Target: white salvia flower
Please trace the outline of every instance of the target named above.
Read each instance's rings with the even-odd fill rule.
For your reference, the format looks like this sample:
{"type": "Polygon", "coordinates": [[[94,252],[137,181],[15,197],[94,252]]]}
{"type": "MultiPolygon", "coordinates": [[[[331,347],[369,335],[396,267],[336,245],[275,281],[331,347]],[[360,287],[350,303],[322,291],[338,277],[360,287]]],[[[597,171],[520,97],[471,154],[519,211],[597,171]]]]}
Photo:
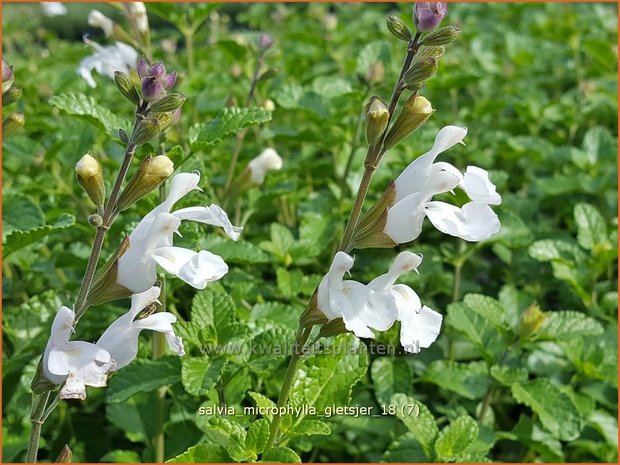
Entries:
{"type": "Polygon", "coordinates": [[[143,2],[130,2],[126,4],[130,14],[134,18],[136,26],[139,32],[143,33],[149,31],[149,26],[147,13],[145,5],[143,2]]]}
{"type": "Polygon", "coordinates": [[[65,383],[59,393],[60,399],[86,399],[86,386],[101,387],[106,386],[108,372],[113,370],[115,364],[108,351],[94,344],[81,341],[69,341],[72,332],[76,314],[69,308],[62,306],[58,311],[53,322],[50,336],[44,354],[42,365],[42,373],[50,381],[55,384],[65,383]]]}
{"type": "Polygon", "coordinates": [[[422,306],[419,296],[408,285],[394,283],[403,274],[412,270],[416,271],[422,260],[422,256],[406,251],[399,254],[387,273],[376,278],[367,285],[374,293],[370,298],[370,306],[378,311],[387,302],[389,298],[393,299],[388,305],[394,305],[397,310],[397,318],[401,323],[400,338],[403,348],[408,352],[415,353],[419,352],[420,347],[427,348],[435,341],[440,331],[442,320],[442,315],[426,306],[422,306]]]}
{"type": "Polygon", "coordinates": [[[50,17],[58,16],[62,16],[67,14],[67,8],[60,2],[41,2],[41,7],[45,16],[50,17]]]}
{"type": "Polygon", "coordinates": [[[92,76],[92,71],[96,70],[99,74],[107,76],[114,80],[114,72],[117,71],[128,73],[130,69],[136,67],[138,56],[138,52],[131,46],[121,42],[117,42],[113,45],[104,47],[90,40],[86,39],[84,40],[95,49],[95,53],[85,58],[81,61],[77,71],[86,81],[90,87],[95,88],[96,83],[92,76]]]}
{"type": "Polygon", "coordinates": [[[489,206],[501,204],[501,197],[497,194],[495,186],[491,183],[485,170],[472,166],[468,167],[465,175],[447,162],[433,162],[439,154],[457,144],[462,142],[467,133],[467,129],[455,126],[446,126],[439,131],[431,150],[414,160],[400,175],[395,181],[395,203],[388,210],[386,223],[383,231],[396,243],[404,243],[416,239],[421,231],[424,218],[428,217],[432,224],[442,232],[474,242],[489,238],[499,231],[500,225],[498,217],[489,206]],[[461,187],[473,201],[460,208],[444,203],[431,200],[434,195],[451,191],[457,186],[461,187]]]}
{"type": "Polygon", "coordinates": [[[356,281],[348,280],[343,281],[344,274],[352,268],[355,259],[344,252],[338,252],[335,256],[328,272],[323,278],[318,288],[317,303],[318,309],[330,320],[342,318],[347,330],[352,331],[357,337],[374,338],[371,328],[381,331],[387,330],[397,318],[397,310],[394,305],[381,301],[381,296],[377,296],[376,308],[371,308],[369,304],[373,291],[363,284],[356,281]]]}
{"type": "Polygon", "coordinates": [[[242,229],[232,225],[225,212],[218,205],[189,207],[169,213],[176,202],[191,191],[197,189],[200,177],[199,173],[179,173],[172,178],[170,193],[165,201],[148,213],[139,223],[129,237],[129,246],[123,255],[118,259],[117,282],[134,293],[146,292],[157,280],[156,265],[158,264],[168,272],[177,276],[197,289],[204,289],[208,283],[222,278],[228,272],[228,267],[222,258],[205,250],[198,252],[173,246],[173,235],[177,230],[182,220],[190,220],[223,228],[230,239],[237,240],[242,229]]]}
{"type": "Polygon", "coordinates": [[[106,16],[98,10],[94,9],[89,12],[88,18],[88,24],[93,27],[97,27],[103,30],[106,37],[108,37],[112,35],[114,31],[114,21],[110,18],[106,16]]]}
{"type": "Polygon", "coordinates": [[[137,356],[139,335],[142,330],[146,329],[164,333],[168,345],[173,352],[180,356],[185,355],[182,339],[175,334],[172,324],[176,322],[176,316],[167,312],[159,312],[142,319],[135,320],[136,316],[147,307],[154,303],[159,303],[160,288],[154,286],[142,293],[133,295],[130,310],[111,324],[97,342],[97,346],[105,349],[116,363],[114,372],[128,365],[137,356]]]}
{"type": "Polygon", "coordinates": [[[283,163],[282,159],[276,151],[272,148],[268,148],[264,150],[256,157],[249,162],[248,167],[250,171],[250,179],[255,184],[262,184],[268,171],[279,170],[282,168],[283,163]]]}

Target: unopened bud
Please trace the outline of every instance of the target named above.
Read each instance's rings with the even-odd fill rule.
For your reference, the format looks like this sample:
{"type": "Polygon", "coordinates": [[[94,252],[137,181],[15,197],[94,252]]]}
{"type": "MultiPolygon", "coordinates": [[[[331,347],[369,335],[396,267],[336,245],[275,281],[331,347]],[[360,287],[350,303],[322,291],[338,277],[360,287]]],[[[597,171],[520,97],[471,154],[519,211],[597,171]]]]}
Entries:
{"type": "Polygon", "coordinates": [[[18,132],[22,129],[25,123],[24,114],[17,112],[8,115],[4,120],[2,126],[2,135],[6,137],[6,136],[10,136],[18,132]]]}
{"type": "Polygon", "coordinates": [[[94,9],[95,10],[91,10],[88,16],[88,25],[102,29],[106,37],[110,37],[113,33],[115,24],[113,20],[106,16],[98,10],[94,9]]]}
{"type": "Polygon", "coordinates": [[[97,228],[102,226],[103,224],[103,218],[98,214],[93,214],[88,217],[88,223],[92,226],[97,228]]]}
{"type": "Polygon", "coordinates": [[[78,161],[75,167],[76,176],[78,181],[93,203],[97,206],[103,206],[105,195],[105,190],[103,176],[103,171],[100,163],[89,153],[87,153],[78,161]]]}
{"type": "Polygon", "coordinates": [[[433,58],[438,61],[445,53],[445,46],[421,46],[418,51],[414,60],[412,66],[417,62],[422,59],[427,58],[433,58]]]}
{"type": "Polygon", "coordinates": [[[159,127],[159,132],[162,133],[172,125],[174,120],[174,112],[166,112],[164,113],[152,113],[152,117],[156,119],[158,123],[159,127]]]}
{"type": "Polygon", "coordinates": [[[260,35],[258,43],[260,48],[264,51],[265,51],[272,47],[274,42],[272,37],[268,34],[264,33],[260,35]]]}
{"type": "Polygon", "coordinates": [[[140,199],[161,185],[174,171],[174,164],[167,156],[161,155],[154,157],[149,154],[143,161],[123,191],[119,199],[117,206],[117,211],[124,211],[140,199]]]}
{"type": "Polygon", "coordinates": [[[251,160],[248,164],[248,170],[250,177],[251,184],[258,185],[262,184],[268,171],[276,171],[281,169],[283,165],[283,160],[273,148],[267,148],[261,152],[258,156],[251,160]]]}
{"type": "Polygon", "coordinates": [[[433,31],[429,33],[422,39],[421,44],[427,46],[440,46],[444,45],[449,44],[455,40],[461,32],[460,28],[453,26],[447,26],[433,31]]]}
{"type": "Polygon", "coordinates": [[[430,103],[425,97],[413,94],[407,101],[387,135],[384,142],[384,148],[387,150],[395,146],[406,137],[428,120],[434,111],[430,103]]]}
{"type": "Polygon", "coordinates": [[[157,113],[162,112],[170,112],[174,111],[183,106],[183,105],[187,98],[179,93],[172,93],[152,103],[149,108],[152,111],[157,113]]]}
{"type": "Polygon", "coordinates": [[[136,105],[139,105],[141,101],[140,96],[130,77],[127,73],[116,71],[114,74],[114,78],[117,86],[119,90],[128,100],[136,105]]]}
{"type": "Polygon", "coordinates": [[[264,101],[262,107],[267,111],[271,112],[275,111],[275,104],[272,99],[268,99],[264,101]]]}
{"type": "Polygon", "coordinates": [[[403,79],[406,88],[412,90],[420,81],[425,81],[433,76],[437,71],[438,67],[437,60],[430,57],[426,57],[414,62],[409,70],[403,75],[403,79]]]}
{"type": "Polygon", "coordinates": [[[55,461],[55,463],[71,463],[72,461],[72,452],[68,445],[66,443],[57,457],[55,461]]]}
{"type": "Polygon", "coordinates": [[[118,132],[119,134],[119,138],[124,144],[128,144],[129,142],[129,137],[126,131],[121,128],[120,127],[118,132]]]}
{"type": "Polygon", "coordinates": [[[540,328],[544,322],[546,317],[538,305],[534,303],[524,310],[521,316],[517,329],[517,334],[522,337],[526,338],[536,333],[540,328]]]}
{"type": "Polygon", "coordinates": [[[401,19],[395,16],[388,16],[386,19],[388,29],[394,36],[403,41],[407,42],[411,40],[412,36],[410,29],[407,26],[401,19]]]}
{"type": "Polygon", "coordinates": [[[2,61],[2,92],[3,94],[10,89],[13,83],[14,79],[14,73],[13,66],[9,66],[3,56],[2,61]]]}
{"type": "Polygon", "coordinates": [[[376,83],[380,83],[383,81],[385,72],[383,63],[380,61],[372,63],[369,67],[366,77],[367,82],[371,84],[376,83]]]}
{"type": "Polygon", "coordinates": [[[17,101],[21,95],[22,93],[22,89],[14,86],[4,93],[3,92],[2,99],[2,105],[3,107],[11,104],[17,101]]]}
{"type": "Polygon", "coordinates": [[[382,99],[374,95],[366,106],[366,135],[369,146],[375,145],[385,130],[387,126],[389,118],[389,114],[388,107],[382,99]]]}
{"type": "Polygon", "coordinates": [[[143,2],[128,2],[127,6],[129,13],[133,18],[136,25],[137,30],[142,34],[149,32],[149,26],[147,13],[146,8],[143,2]]]}
{"type": "Polygon", "coordinates": [[[326,30],[326,31],[331,32],[335,30],[338,26],[338,19],[336,15],[332,13],[327,13],[323,16],[322,21],[323,25],[326,30]]]}
{"type": "Polygon", "coordinates": [[[447,2],[416,2],[414,9],[413,20],[418,32],[429,32],[435,29],[441,22],[447,13],[448,11],[448,7],[447,2]]]}
{"type": "Polygon", "coordinates": [[[136,132],[134,133],[132,143],[136,145],[140,145],[150,141],[154,138],[159,135],[160,131],[160,127],[158,119],[154,117],[149,117],[142,120],[136,132]]]}

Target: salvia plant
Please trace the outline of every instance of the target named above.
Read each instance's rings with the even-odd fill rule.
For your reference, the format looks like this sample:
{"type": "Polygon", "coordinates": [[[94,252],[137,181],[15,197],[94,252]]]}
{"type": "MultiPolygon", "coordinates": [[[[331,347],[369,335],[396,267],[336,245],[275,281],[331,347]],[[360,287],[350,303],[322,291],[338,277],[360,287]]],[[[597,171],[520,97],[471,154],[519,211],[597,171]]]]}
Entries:
{"type": "MultiPolygon", "coordinates": [[[[29,463],[38,461],[42,441],[56,462],[71,462],[74,445],[45,440],[45,433],[69,405],[87,411],[105,395],[108,419],[132,441],[148,444],[143,459],[155,462],[284,462],[317,461],[321,447],[340,457],[388,461],[487,461],[500,441],[526,447],[514,453],[509,445],[499,458],[526,461],[563,461],[563,443],[586,450],[577,457],[617,460],[617,422],[608,411],[618,379],[611,374],[613,341],[586,342],[607,332],[598,320],[614,323],[615,232],[595,206],[583,201],[570,210],[577,233],[567,231],[561,239],[531,238],[521,220],[507,208],[506,172],[483,170],[485,154],[467,147],[468,129],[460,124],[471,115],[434,107],[434,95],[452,93],[445,60],[459,61],[454,51],[465,26],[450,25],[448,2],[417,2],[409,7],[408,20],[389,14],[383,28],[399,54],[392,64],[380,59],[385,42],[363,50],[373,57],[358,75],[358,118],[337,118],[353,134],[344,168],[330,188],[347,221],[327,217],[326,201],[309,186],[295,194],[296,181],[285,179],[288,161],[269,142],[245,161],[247,142],[260,138],[258,126],[269,122],[278,104],[290,109],[307,104],[317,121],[328,117],[323,94],[300,86],[275,93],[275,103],[260,93],[264,83],[283,85],[270,61],[278,52],[277,36],[262,32],[226,45],[232,54],[247,46],[246,66],[230,69],[232,79],[244,78],[244,91],[227,95],[224,108],[191,96],[202,84],[194,49],[197,32],[208,22],[211,45],[225,20],[212,5],[116,4],[116,17],[91,9],[86,23],[103,34],[102,40],[83,35],[83,47],[89,51],[74,70],[86,89],[111,88],[107,109],[88,94],[73,92],[53,96],[48,103],[65,118],[76,117],[92,125],[118,156],[114,164],[92,139],[74,159],[72,197],[89,201],[80,213],[91,240],[75,291],[42,303],[50,317],[43,325],[47,342],[25,371],[32,397],[24,444],[12,444],[29,463]],[[571,310],[548,310],[511,283],[501,287],[498,300],[479,292],[487,282],[462,292],[463,265],[490,243],[499,263],[518,264],[524,259],[501,239],[517,242],[536,263],[550,262],[553,276],[596,318],[571,310]],[[187,73],[177,68],[178,62],[158,61],[147,10],[171,23],[186,43],[187,73]],[[265,301],[252,272],[270,261],[276,263],[260,279],[277,281],[278,293],[291,305],[265,301]],[[245,238],[277,203],[280,223],[272,223],[268,240],[255,245],[245,238]],[[225,164],[195,161],[227,137],[234,135],[225,164]],[[445,312],[432,292],[431,279],[452,290],[451,302],[445,312]],[[219,111],[213,119],[186,127],[183,117],[196,118],[205,107],[219,111]],[[417,382],[436,385],[440,402],[413,388],[417,382]],[[389,155],[407,153],[404,168],[394,169],[389,155]],[[387,347],[397,347],[398,358],[372,357],[387,347]],[[354,386],[369,373],[373,395],[354,386]],[[435,269],[444,262],[454,267],[453,277],[435,269]],[[133,110],[130,121],[119,117],[121,104],[133,110]],[[288,230],[303,215],[298,239],[288,230]],[[193,299],[178,297],[182,288],[196,290],[193,299]],[[269,186],[275,176],[281,176],[283,190],[269,186]],[[140,393],[149,397],[140,407],[133,398],[140,393]],[[313,265],[306,274],[291,264],[313,265]],[[544,371],[557,369],[558,375],[545,377],[544,371]]],[[[75,224],[75,217],[63,211],[57,223],[24,230],[11,227],[3,243],[3,258],[75,224]]],[[[2,107],[18,103],[22,93],[15,69],[2,57],[2,107]]],[[[3,118],[3,136],[9,141],[29,127],[21,111],[12,111],[3,118]]],[[[323,35],[330,36],[340,28],[336,14],[322,12],[323,35]]],[[[327,147],[344,132],[333,120],[321,128],[327,147]]],[[[130,462],[141,457],[117,447],[101,460],[130,462]]],[[[68,14],[63,4],[46,4],[43,11],[50,17],[68,14]]],[[[342,81],[323,86],[334,100],[354,90],[339,91],[342,81]]],[[[604,145],[595,133],[585,145],[588,154],[604,145]]],[[[517,278],[531,288],[544,272],[517,278]]],[[[12,351],[14,333],[11,317],[6,325],[12,351]]],[[[586,167],[587,159],[574,150],[575,163],[586,167]]],[[[162,41],[162,47],[175,54],[175,43],[162,41]]],[[[533,209],[522,200],[514,202],[525,212],[533,209]]]]}

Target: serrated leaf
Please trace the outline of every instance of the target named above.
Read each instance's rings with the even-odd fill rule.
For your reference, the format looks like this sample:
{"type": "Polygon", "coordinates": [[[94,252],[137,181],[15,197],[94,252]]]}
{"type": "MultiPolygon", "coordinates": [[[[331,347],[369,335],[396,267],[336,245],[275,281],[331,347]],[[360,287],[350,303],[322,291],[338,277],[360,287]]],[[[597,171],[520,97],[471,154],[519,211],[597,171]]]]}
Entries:
{"type": "Polygon", "coordinates": [[[243,108],[235,107],[226,108],[219,112],[213,120],[207,123],[197,124],[190,128],[189,137],[192,150],[197,150],[207,148],[220,142],[227,136],[253,125],[265,123],[271,120],[271,113],[260,107],[243,108]]]}
{"type": "Polygon", "coordinates": [[[431,363],[424,373],[423,379],[428,382],[434,383],[440,387],[456,393],[468,399],[480,399],[485,393],[488,385],[488,381],[486,364],[483,362],[460,363],[442,360],[438,360],[431,363]]]}
{"type": "Polygon", "coordinates": [[[268,421],[272,420],[273,416],[270,412],[277,407],[276,403],[267,397],[262,394],[255,392],[250,391],[248,394],[255,402],[257,407],[266,414],[263,415],[268,421]]]}
{"type": "Polygon", "coordinates": [[[575,439],[579,436],[581,428],[581,423],[579,413],[567,395],[545,378],[540,378],[535,380],[523,383],[517,383],[512,386],[512,394],[516,401],[529,407],[537,414],[544,427],[556,438],[565,441],[570,441],[575,439]]]}
{"type": "Polygon", "coordinates": [[[618,446],[618,419],[607,412],[603,410],[596,410],[588,417],[588,423],[602,435],[608,443],[617,448],[618,446]]]}
{"type": "Polygon", "coordinates": [[[464,297],[464,303],[475,312],[481,315],[494,325],[500,327],[504,325],[505,321],[505,310],[499,302],[491,297],[479,294],[469,294],[464,297]]]}
{"type": "Polygon", "coordinates": [[[36,204],[25,195],[17,194],[11,194],[3,197],[2,206],[3,206],[2,215],[2,227],[3,237],[14,230],[18,230],[25,231],[37,228],[45,225],[45,216],[40,206],[36,204]]]}
{"type": "Polygon", "coordinates": [[[240,424],[222,417],[212,417],[209,425],[205,430],[205,435],[208,441],[214,444],[218,444],[226,449],[232,459],[239,462],[253,460],[252,454],[247,452],[245,447],[246,431],[240,424]]]}
{"type": "Polygon", "coordinates": [[[269,438],[270,432],[270,422],[265,419],[260,419],[253,422],[248,429],[246,436],[245,445],[246,449],[260,455],[263,452],[269,438]]]}
{"type": "Polygon", "coordinates": [[[470,445],[477,439],[479,432],[478,424],[475,420],[468,416],[462,416],[457,418],[440,432],[435,443],[435,447],[439,461],[450,461],[455,459],[465,452],[470,445]]]}
{"type": "Polygon", "coordinates": [[[264,251],[252,243],[241,240],[235,242],[222,237],[212,235],[200,241],[200,248],[211,252],[222,257],[227,263],[250,264],[269,263],[269,257],[264,251]]]}
{"type": "Polygon", "coordinates": [[[521,382],[527,381],[528,377],[528,372],[525,368],[494,365],[490,369],[490,373],[493,378],[498,381],[501,385],[509,387],[516,383],[521,382]]]}
{"type": "Polygon", "coordinates": [[[387,450],[382,457],[382,461],[390,463],[414,463],[427,462],[428,458],[419,442],[416,434],[410,431],[399,437],[389,445],[387,450]]]}
{"type": "Polygon", "coordinates": [[[402,394],[394,394],[389,404],[396,407],[396,416],[401,420],[414,436],[421,446],[426,456],[426,460],[433,458],[433,446],[438,433],[438,429],[436,421],[434,417],[426,405],[417,401],[413,398],[402,394]],[[415,410],[416,416],[411,408],[412,405],[416,405],[417,409],[415,410]]]}
{"type": "Polygon", "coordinates": [[[296,452],[291,449],[287,447],[275,447],[268,450],[263,454],[261,462],[286,463],[301,463],[301,459],[296,452]]]}
{"type": "Polygon", "coordinates": [[[299,317],[303,311],[303,307],[299,306],[288,305],[278,302],[265,302],[253,306],[251,312],[251,319],[257,321],[263,321],[268,320],[288,327],[292,329],[297,329],[299,322],[299,317]]]}
{"type": "Polygon", "coordinates": [[[294,343],[295,332],[291,329],[279,325],[278,327],[270,328],[253,337],[248,343],[249,348],[251,352],[250,355],[249,363],[252,368],[270,368],[272,369],[276,367],[275,361],[279,359],[282,360],[285,356],[290,355],[290,349],[294,343]]]}
{"type": "Polygon", "coordinates": [[[371,376],[377,401],[382,405],[387,405],[393,394],[398,393],[410,394],[413,379],[411,369],[405,360],[401,358],[382,357],[377,359],[372,363],[371,370],[371,376]]]}
{"type": "Polygon", "coordinates": [[[176,383],[181,381],[181,360],[177,357],[164,357],[155,360],[143,359],[139,359],[135,360],[121,371],[117,373],[110,378],[106,392],[108,403],[114,403],[122,402],[139,392],[148,392],[156,389],[162,386],[176,383]]]}
{"type": "Polygon", "coordinates": [[[227,361],[223,359],[210,360],[208,356],[203,357],[185,357],[182,362],[181,378],[183,386],[188,393],[195,396],[200,396],[204,395],[214,387],[221,377],[223,368],[227,361]]]}
{"type": "Polygon", "coordinates": [[[546,318],[540,330],[540,336],[548,338],[570,340],[576,337],[591,336],[596,336],[601,335],[604,331],[603,327],[597,320],[577,311],[554,311],[546,313],[546,318]]]}
{"type": "Polygon", "coordinates": [[[75,116],[88,122],[100,130],[105,131],[112,135],[116,135],[119,128],[126,129],[127,124],[108,109],[99,105],[92,96],[87,96],[80,93],[69,93],[65,94],[56,95],[50,98],[49,103],[70,115],[75,116]]]}
{"type": "Polygon", "coordinates": [[[236,307],[231,297],[227,294],[223,292],[217,292],[210,289],[206,289],[195,296],[192,303],[192,309],[191,318],[192,322],[200,326],[210,328],[215,336],[218,345],[223,345],[234,338],[245,333],[244,328],[242,328],[236,320],[236,307]]]}
{"type": "Polygon", "coordinates": [[[67,213],[62,213],[54,224],[41,226],[27,231],[15,230],[8,234],[3,241],[3,258],[5,258],[14,252],[30,245],[49,235],[72,226],[75,224],[75,217],[67,213]]]}
{"type": "Polygon", "coordinates": [[[291,298],[297,296],[301,289],[302,281],[304,276],[302,271],[298,269],[288,271],[285,268],[279,267],[276,272],[278,290],[281,292],[284,297],[291,298]]]}
{"type": "Polygon", "coordinates": [[[190,447],[187,451],[186,451],[167,461],[167,463],[230,463],[232,460],[225,448],[217,444],[205,443],[190,447]]]}
{"type": "Polygon", "coordinates": [[[292,429],[287,432],[286,437],[290,438],[302,436],[323,435],[328,435],[331,433],[331,429],[328,424],[320,420],[314,419],[308,419],[306,418],[292,429]]]}
{"type": "Polygon", "coordinates": [[[577,227],[577,238],[580,246],[591,251],[597,244],[602,244],[607,242],[607,230],[605,220],[599,211],[592,205],[584,203],[580,203],[574,207],[574,215],[577,227]]]}
{"type": "Polygon", "coordinates": [[[529,248],[529,253],[531,257],[537,260],[545,262],[552,261],[558,261],[571,264],[584,260],[585,256],[582,250],[575,244],[563,240],[545,239],[534,242],[529,248]]]}

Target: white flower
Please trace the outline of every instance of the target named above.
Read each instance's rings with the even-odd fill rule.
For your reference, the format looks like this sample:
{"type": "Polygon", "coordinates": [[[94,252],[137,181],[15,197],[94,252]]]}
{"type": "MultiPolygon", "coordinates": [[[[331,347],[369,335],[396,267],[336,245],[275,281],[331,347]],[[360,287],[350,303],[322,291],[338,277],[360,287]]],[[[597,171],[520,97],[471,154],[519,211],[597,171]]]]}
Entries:
{"type": "Polygon", "coordinates": [[[123,255],[118,259],[117,282],[134,293],[144,292],[156,282],[156,265],[158,264],[168,272],[177,276],[197,289],[204,289],[209,282],[218,280],[227,273],[228,267],[222,258],[205,250],[198,252],[173,246],[173,235],[177,230],[182,220],[190,220],[223,228],[228,237],[237,241],[242,229],[231,224],[225,212],[217,205],[184,208],[170,213],[171,208],[180,198],[197,188],[200,177],[198,173],[180,173],[173,177],[169,194],[165,201],[148,213],[139,223],[129,237],[129,246],[123,255]]]}
{"type": "Polygon", "coordinates": [[[470,241],[486,240],[499,231],[500,223],[496,215],[488,205],[500,205],[501,198],[490,181],[486,170],[469,165],[464,175],[452,165],[444,162],[433,162],[438,155],[463,140],[467,133],[466,127],[446,126],[440,130],[430,151],[417,158],[405,169],[395,181],[395,198],[393,206],[388,211],[384,231],[395,243],[404,243],[416,239],[420,234],[424,217],[428,217],[432,224],[442,232],[470,241]],[[443,202],[431,201],[434,195],[451,191],[457,186],[461,187],[473,201],[459,208],[443,202]]]}
{"type": "Polygon", "coordinates": [[[262,184],[268,171],[279,170],[282,168],[283,163],[282,159],[276,151],[270,147],[264,150],[256,157],[249,162],[248,166],[251,181],[255,184],[262,184]]]}
{"type": "Polygon", "coordinates": [[[350,270],[354,262],[352,257],[343,252],[338,252],[335,256],[328,272],[323,278],[318,289],[317,304],[318,309],[330,320],[342,318],[347,330],[354,332],[357,337],[374,338],[371,328],[381,331],[387,330],[397,318],[397,309],[393,306],[381,301],[381,296],[377,296],[377,308],[372,308],[369,304],[373,291],[363,284],[356,281],[348,280],[343,281],[344,274],[350,270]]]}
{"type": "Polygon", "coordinates": [[[61,399],[86,399],[86,386],[101,387],[106,386],[108,372],[113,370],[115,364],[111,357],[109,352],[94,344],[81,341],[69,341],[73,328],[76,313],[63,305],[58,311],[53,322],[50,336],[44,354],[42,366],[42,373],[47,379],[56,384],[65,382],[59,393],[61,399]]]}
{"type": "Polygon", "coordinates": [[[49,17],[58,16],[62,16],[67,14],[67,8],[60,2],[41,2],[41,7],[45,16],[49,17]]]}
{"type": "Polygon", "coordinates": [[[175,334],[172,325],[177,319],[175,315],[167,312],[159,312],[142,319],[135,320],[136,316],[148,306],[154,303],[158,303],[157,299],[160,294],[160,288],[155,286],[142,293],[132,295],[130,311],[116,320],[109,326],[97,342],[97,346],[105,349],[116,363],[114,371],[121,369],[134,360],[138,352],[138,343],[139,335],[143,328],[164,333],[168,345],[173,352],[180,356],[185,354],[183,343],[180,337],[175,334]]]}
{"type": "Polygon", "coordinates": [[[88,18],[88,23],[90,26],[97,27],[103,30],[106,37],[108,37],[112,35],[114,31],[114,21],[110,18],[106,16],[98,10],[94,9],[89,12],[88,18]]]}
{"type": "Polygon", "coordinates": [[[145,5],[143,2],[130,2],[126,4],[130,14],[134,18],[136,26],[139,32],[143,33],[149,31],[149,26],[147,13],[145,5]]]}
{"type": "Polygon", "coordinates": [[[401,322],[400,338],[403,348],[408,352],[417,353],[421,347],[427,348],[435,341],[440,331],[442,320],[442,315],[426,306],[422,306],[419,296],[408,285],[394,283],[403,274],[412,270],[416,271],[422,260],[422,256],[406,251],[399,254],[387,273],[376,278],[367,285],[374,293],[370,298],[370,305],[378,311],[387,301],[390,296],[392,300],[389,305],[394,305],[398,315],[397,319],[401,322]]]}
{"type": "Polygon", "coordinates": [[[95,88],[96,83],[92,76],[93,69],[99,73],[114,79],[114,71],[129,72],[129,68],[135,68],[137,63],[138,55],[137,51],[131,46],[121,42],[116,42],[114,45],[103,47],[92,41],[85,39],[86,42],[94,48],[95,53],[85,58],[81,61],[77,71],[86,81],[90,87],[95,88]]]}

